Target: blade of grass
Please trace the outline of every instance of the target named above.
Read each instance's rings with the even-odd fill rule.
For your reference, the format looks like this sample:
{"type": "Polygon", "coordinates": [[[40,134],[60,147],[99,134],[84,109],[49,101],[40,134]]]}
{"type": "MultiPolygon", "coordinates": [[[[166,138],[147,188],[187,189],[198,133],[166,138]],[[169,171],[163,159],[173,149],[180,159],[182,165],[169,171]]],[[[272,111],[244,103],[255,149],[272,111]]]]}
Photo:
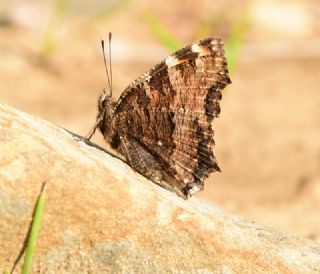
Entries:
{"type": "Polygon", "coordinates": [[[231,74],[232,74],[236,66],[238,59],[239,54],[239,50],[242,44],[243,38],[248,26],[249,18],[249,8],[247,7],[239,20],[235,25],[231,33],[226,42],[225,50],[226,54],[226,57],[228,61],[228,68],[231,74]]]}
{"type": "Polygon", "coordinates": [[[32,259],[34,254],[36,243],[39,233],[44,209],[45,201],[45,199],[43,193],[45,185],[45,183],[43,183],[38,199],[36,205],[34,212],[33,219],[30,229],[30,234],[29,232],[24,262],[22,268],[22,274],[26,274],[28,273],[32,263],[32,259]]]}
{"type": "Polygon", "coordinates": [[[149,11],[144,14],[144,17],[149,28],[153,34],[159,41],[162,44],[166,47],[171,51],[175,51],[181,48],[183,46],[182,45],[171,33],[161,22],[159,19],[153,12],[149,11]]]}

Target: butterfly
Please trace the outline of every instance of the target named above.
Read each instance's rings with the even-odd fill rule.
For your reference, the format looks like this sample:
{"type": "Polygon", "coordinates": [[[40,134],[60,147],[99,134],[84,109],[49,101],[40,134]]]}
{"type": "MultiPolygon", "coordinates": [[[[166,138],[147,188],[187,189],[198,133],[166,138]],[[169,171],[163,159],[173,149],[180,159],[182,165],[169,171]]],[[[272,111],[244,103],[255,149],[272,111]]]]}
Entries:
{"type": "MultiPolygon", "coordinates": [[[[139,77],[124,90],[118,101],[114,101],[112,97],[112,82],[109,78],[110,94],[103,91],[98,100],[98,113],[93,131],[89,136],[98,128],[111,147],[123,156],[132,169],[165,188],[174,192],[179,196],[185,199],[189,198],[192,194],[204,188],[204,181],[212,171],[220,171],[214,152],[214,133],[211,122],[220,114],[219,102],[222,98],[221,91],[231,82],[228,75],[227,62],[224,52],[222,40],[215,38],[206,38],[181,49],[167,57],[161,62],[139,77]]],[[[104,53],[104,60],[108,76],[108,72],[104,53]]],[[[111,34],[109,34],[109,48],[110,46],[111,34]]],[[[104,48],[102,40],[103,54],[104,48]]]]}

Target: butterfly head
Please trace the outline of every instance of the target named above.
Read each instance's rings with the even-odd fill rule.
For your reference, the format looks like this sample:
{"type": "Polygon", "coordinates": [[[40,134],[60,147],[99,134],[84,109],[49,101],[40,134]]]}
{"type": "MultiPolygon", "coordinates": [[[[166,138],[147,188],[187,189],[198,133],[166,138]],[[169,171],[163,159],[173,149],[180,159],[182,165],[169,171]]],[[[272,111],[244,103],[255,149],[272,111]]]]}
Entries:
{"type": "Polygon", "coordinates": [[[104,89],[103,92],[99,97],[98,102],[98,108],[99,114],[103,114],[103,113],[106,109],[107,108],[110,106],[111,106],[112,99],[112,95],[111,94],[107,94],[104,89]]]}
{"type": "Polygon", "coordinates": [[[110,95],[106,94],[105,90],[103,90],[103,93],[99,96],[98,103],[98,113],[96,119],[95,125],[86,137],[89,141],[98,127],[98,129],[105,135],[106,132],[110,131],[111,122],[112,118],[112,110],[113,104],[111,94],[110,95]]]}
{"type": "Polygon", "coordinates": [[[112,133],[112,125],[113,111],[114,103],[112,99],[111,94],[107,94],[104,89],[103,92],[99,97],[98,102],[98,114],[96,120],[96,124],[97,128],[99,128],[101,132],[105,137],[106,139],[106,135],[108,135],[112,133]]]}
{"type": "Polygon", "coordinates": [[[105,90],[103,90],[103,93],[99,96],[98,103],[98,113],[97,117],[98,127],[102,128],[101,127],[102,125],[106,123],[110,123],[112,119],[112,114],[113,104],[112,95],[105,92],[105,90]]]}

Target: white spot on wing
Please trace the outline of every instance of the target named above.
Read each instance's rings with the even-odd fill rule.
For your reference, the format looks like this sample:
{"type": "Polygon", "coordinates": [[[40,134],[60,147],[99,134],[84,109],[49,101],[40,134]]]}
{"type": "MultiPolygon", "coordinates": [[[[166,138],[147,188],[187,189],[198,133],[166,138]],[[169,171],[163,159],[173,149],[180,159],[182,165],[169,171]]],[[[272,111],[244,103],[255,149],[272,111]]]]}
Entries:
{"type": "Polygon", "coordinates": [[[214,39],[212,40],[211,40],[210,44],[214,45],[218,45],[220,43],[221,44],[220,40],[214,39]]]}
{"type": "Polygon", "coordinates": [[[197,53],[202,52],[201,46],[200,46],[197,44],[193,44],[191,47],[192,52],[193,52],[197,53]]]}
{"type": "Polygon", "coordinates": [[[198,186],[194,185],[188,192],[189,195],[191,195],[199,191],[200,189],[198,186]]]}
{"type": "Polygon", "coordinates": [[[171,55],[169,56],[165,59],[166,66],[167,65],[169,67],[175,66],[176,65],[180,63],[178,59],[175,57],[171,55]]]}
{"type": "Polygon", "coordinates": [[[205,46],[202,46],[196,43],[197,44],[193,44],[191,47],[192,52],[197,53],[198,53],[199,56],[207,56],[211,54],[209,47],[205,46]]]}

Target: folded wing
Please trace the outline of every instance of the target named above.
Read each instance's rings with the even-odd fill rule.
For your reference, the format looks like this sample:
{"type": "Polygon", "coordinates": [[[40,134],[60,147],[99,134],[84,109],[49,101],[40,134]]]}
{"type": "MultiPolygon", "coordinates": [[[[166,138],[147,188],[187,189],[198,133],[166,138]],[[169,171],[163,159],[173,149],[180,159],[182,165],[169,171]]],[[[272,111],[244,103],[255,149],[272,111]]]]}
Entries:
{"type": "Polygon", "coordinates": [[[114,110],[115,127],[119,130],[119,134],[122,138],[121,150],[130,164],[130,159],[134,158],[135,163],[131,164],[135,170],[154,180],[164,181],[165,185],[186,198],[191,192],[203,189],[203,181],[211,172],[220,170],[213,152],[214,141],[213,137],[212,120],[219,115],[220,111],[221,90],[230,82],[222,43],[219,39],[209,38],[195,43],[169,56],[162,62],[140,77],[129,86],[120,98],[114,110]],[[134,156],[134,150],[144,150],[144,156],[138,157],[134,156]],[[152,164],[152,171],[146,172],[146,158],[152,164]],[[131,142],[134,149],[125,149],[131,142]]]}

